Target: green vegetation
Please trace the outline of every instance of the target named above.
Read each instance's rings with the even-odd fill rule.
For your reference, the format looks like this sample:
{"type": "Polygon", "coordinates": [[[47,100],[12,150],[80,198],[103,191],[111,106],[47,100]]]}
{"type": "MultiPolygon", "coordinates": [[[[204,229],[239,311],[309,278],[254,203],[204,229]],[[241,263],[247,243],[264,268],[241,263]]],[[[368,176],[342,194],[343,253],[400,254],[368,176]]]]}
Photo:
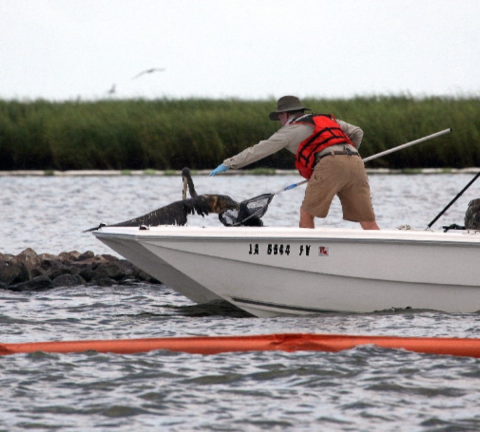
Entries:
{"type": "Polygon", "coordinates": [[[407,168],[402,170],[402,173],[407,174],[418,174],[422,173],[422,169],[420,168],[407,168]]]}
{"type": "Polygon", "coordinates": [[[275,175],[275,169],[273,168],[256,168],[252,170],[249,170],[249,174],[252,175],[275,175]]]}
{"type": "Polygon", "coordinates": [[[154,175],[158,172],[156,170],[152,169],[145,169],[143,172],[144,175],[154,175]]]}
{"type": "MultiPolygon", "coordinates": [[[[275,105],[275,100],[257,101],[194,99],[177,100],[114,100],[51,102],[42,100],[32,101],[0,101],[0,170],[45,170],[117,169],[125,174],[130,170],[142,170],[150,174],[160,169],[172,172],[187,166],[193,170],[214,168],[226,158],[269,136],[278,129],[280,123],[268,121],[268,114],[275,105]]],[[[480,98],[433,98],[416,99],[406,96],[391,97],[362,97],[334,100],[304,99],[303,104],[320,113],[334,113],[337,118],[360,126],[364,131],[361,153],[365,157],[413,140],[452,127],[452,133],[380,158],[368,163],[369,168],[415,169],[422,168],[459,168],[480,166],[480,98]]],[[[293,169],[293,156],[285,150],[248,167],[250,169],[293,169]]]]}

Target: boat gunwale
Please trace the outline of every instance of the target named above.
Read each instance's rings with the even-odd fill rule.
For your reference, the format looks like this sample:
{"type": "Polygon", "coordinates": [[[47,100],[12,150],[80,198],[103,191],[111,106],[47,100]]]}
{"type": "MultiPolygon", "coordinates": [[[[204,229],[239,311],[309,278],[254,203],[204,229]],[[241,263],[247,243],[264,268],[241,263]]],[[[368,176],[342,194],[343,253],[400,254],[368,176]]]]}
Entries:
{"type": "MultiPolygon", "coordinates": [[[[327,233],[322,233],[322,235],[308,236],[300,236],[289,233],[272,232],[260,234],[260,230],[256,232],[249,230],[248,234],[244,233],[240,234],[236,231],[234,236],[230,235],[219,234],[206,236],[201,234],[196,234],[180,232],[174,234],[153,232],[146,230],[139,234],[138,231],[134,232],[107,232],[97,231],[93,233],[96,237],[129,239],[140,243],[158,240],[162,240],[182,242],[203,242],[207,241],[218,242],[225,242],[225,240],[234,243],[249,241],[256,242],[283,242],[287,241],[310,242],[362,243],[363,244],[404,244],[450,246],[471,247],[480,247],[480,232],[476,231],[461,233],[450,234],[438,232],[433,233],[436,235],[446,235],[444,239],[426,238],[416,238],[408,231],[396,231],[384,230],[383,233],[387,232],[391,232],[395,233],[395,237],[388,238],[384,237],[369,237],[364,234],[349,237],[348,234],[340,236],[327,233]],[[401,238],[404,234],[405,238],[401,238]],[[462,238],[458,237],[461,234],[462,238]]],[[[424,231],[414,231],[414,233],[424,235],[432,234],[432,232],[424,231]]]]}

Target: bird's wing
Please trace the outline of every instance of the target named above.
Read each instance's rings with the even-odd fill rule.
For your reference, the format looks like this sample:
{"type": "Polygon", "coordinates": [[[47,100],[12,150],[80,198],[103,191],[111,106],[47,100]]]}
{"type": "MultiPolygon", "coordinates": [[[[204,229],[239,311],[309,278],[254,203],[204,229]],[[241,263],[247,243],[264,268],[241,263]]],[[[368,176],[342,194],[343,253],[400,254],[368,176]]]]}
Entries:
{"type": "Polygon", "coordinates": [[[163,71],[166,69],[162,68],[152,68],[143,71],[134,76],[131,80],[136,79],[145,74],[150,73],[163,71]]]}

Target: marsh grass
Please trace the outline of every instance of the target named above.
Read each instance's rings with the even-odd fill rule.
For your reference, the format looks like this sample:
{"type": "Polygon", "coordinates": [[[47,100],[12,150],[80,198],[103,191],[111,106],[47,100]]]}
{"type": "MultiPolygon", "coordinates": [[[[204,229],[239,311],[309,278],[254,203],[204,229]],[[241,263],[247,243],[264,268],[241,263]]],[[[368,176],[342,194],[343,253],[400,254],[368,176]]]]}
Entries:
{"type": "MultiPolygon", "coordinates": [[[[0,170],[55,170],[110,169],[121,170],[125,175],[130,170],[142,170],[148,174],[159,170],[173,172],[187,166],[194,170],[214,168],[226,158],[268,137],[278,129],[280,123],[268,121],[268,114],[275,105],[275,100],[259,101],[194,99],[175,100],[114,100],[51,102],[42,100],[32,101],[0,101],[0,170]]],[[[318,113],[334,113],[337,118],[360,126],[364,131],[361,153],[365,157],[451,127],[454,132],[369,162],[368,168],[412,169],[427,168],[459,168],[480,166],[480,98],[432,98],[416,99],[407,96],[389,97],[358,97],[346,100],[304,99],[303,103],[318,113]]],[[[285,150],[247,167],[254,170],[293,169],[293,156],[285,150]]]]}

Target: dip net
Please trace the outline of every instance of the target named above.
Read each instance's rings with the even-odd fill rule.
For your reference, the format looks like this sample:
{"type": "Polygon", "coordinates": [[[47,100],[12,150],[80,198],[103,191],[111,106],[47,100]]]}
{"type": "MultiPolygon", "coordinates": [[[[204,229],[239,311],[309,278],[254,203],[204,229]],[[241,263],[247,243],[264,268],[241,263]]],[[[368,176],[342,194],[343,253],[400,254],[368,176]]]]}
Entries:
{"type": "Polygon", "coordinates": [[[219,220],[226,226],[263,226],[261,219],[266,212],[270,203],[272,200],[275,194],[268,193],[270,194],[263,194],[253,198],[241,202],[238,209],[231,209],[223,211],[219,215],[219,220]]]}

